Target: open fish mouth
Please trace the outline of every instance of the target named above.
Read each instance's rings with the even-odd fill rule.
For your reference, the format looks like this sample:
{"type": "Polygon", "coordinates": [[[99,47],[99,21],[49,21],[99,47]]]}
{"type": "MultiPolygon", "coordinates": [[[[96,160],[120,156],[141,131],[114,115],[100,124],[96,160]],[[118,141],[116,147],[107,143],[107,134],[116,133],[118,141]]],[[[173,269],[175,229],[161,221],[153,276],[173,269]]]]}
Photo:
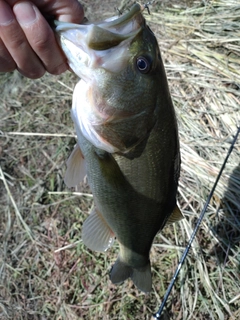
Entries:
{"type": "Polygon", "coordinates": [[[55,21],[56,28],[55,31],[60,34],[64,31],[64,37],[70,41],[74,42],[78,42],[80,39],[84,39],[89,47],[94,50],[106,50],[112,47],[117,45],[124,40],[128,38],[133,37],[139,32],[140,26],[143,20],[141,13],[144,9],[144,7],[137,3],[128,11],[128,12],[120,16],[116,16],[103,21],[92,24],[82,24],[82,25],[70,23],[55,21]],[[70,32],[74,29],[79,31],[79,34],[77,38],[74,32],[70,32]],[[67,33],[66,31],[71,31],[67,33]]]}
{"type": "Polygon", "coordinates": [[[120,16],[115,17],[99,22],[91,24],[77,24],[55,21],[56,28],[55,30],[59,37],[60,44],[69,61],[69,65],[76,74],[82,78],[87,77],[88,72],[84,67],[91,68],[101,67],[114,72],[118,72],[126,63],[129,57],[127,50],[132,41],[142,28],[144,21],[142,14],[141,14],[145,7],[137,3],[128,11],[128,12],[120,16]],[[81,69],[83,68],[85,69],[82,73],[81,69]]]}

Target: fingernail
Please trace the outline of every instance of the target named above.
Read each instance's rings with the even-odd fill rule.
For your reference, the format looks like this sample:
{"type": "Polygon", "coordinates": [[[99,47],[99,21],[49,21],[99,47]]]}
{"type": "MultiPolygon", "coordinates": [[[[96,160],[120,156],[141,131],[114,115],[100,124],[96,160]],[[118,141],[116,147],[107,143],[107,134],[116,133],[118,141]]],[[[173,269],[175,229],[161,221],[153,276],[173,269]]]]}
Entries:
{"type": "Polygon", "coordinates": [[[14,19],[14,16],[11,9],[6,3],[2,2],[0,2],[0,25],[5,26],[9,25],[14,19]]]}
{"type": "Polygon", "coordinates": [[[32,24],[36,19],[36,12],[34,7],[31,3],[27,2],[23,2],[15,5],[13,9],[17,20],[19,23],[19,24],[27,26],[28,25],[32,24]]]}

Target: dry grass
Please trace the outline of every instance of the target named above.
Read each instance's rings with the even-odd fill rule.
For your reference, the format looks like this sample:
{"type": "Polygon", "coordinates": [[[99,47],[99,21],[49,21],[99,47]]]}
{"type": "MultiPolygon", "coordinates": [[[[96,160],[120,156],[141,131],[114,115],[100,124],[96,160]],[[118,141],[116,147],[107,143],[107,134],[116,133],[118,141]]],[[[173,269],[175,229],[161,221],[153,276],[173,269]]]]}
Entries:
{"type": "MultiPolygon", "coordinates": [[[[160,303],[220,168],[240,121],[240,6],[237,0],[181,1],[156,1],[147,18],[159,41],[179,122],[182,158],[182,168],[179,192],[179,201],[186,220],[166,228],[157,236],[151,254],[154,287],[151,294],[145,295],[137,291],[130,281],[118,287],[113,286],[108,279],[108,271],[116,258],[117,246],[105,255],[94,253],[86,249],[81,240],[81,226],[92,203],[92,197],[86,184],[78,190],[67,190],[63,182],[66,160],[74,144],[73,126],[69,114],[72,91],[76,78],[68,72],[59,78],[48,75],[39,80],[32,81],[22,77],[17,73],[0,75],[0,239],[0,319],[149,319],[160,303]]],[[[198,234],[168,301],[164,319],[240,319],[240,141],[238,140],[219,183],[198,234]]],[[[82,1],[87,7],[87,15],[91,18],[98,13],[98,18],[105,17],[116,8],[116,1],[107,1],[101,7],[97,1],[82,1]]]]}

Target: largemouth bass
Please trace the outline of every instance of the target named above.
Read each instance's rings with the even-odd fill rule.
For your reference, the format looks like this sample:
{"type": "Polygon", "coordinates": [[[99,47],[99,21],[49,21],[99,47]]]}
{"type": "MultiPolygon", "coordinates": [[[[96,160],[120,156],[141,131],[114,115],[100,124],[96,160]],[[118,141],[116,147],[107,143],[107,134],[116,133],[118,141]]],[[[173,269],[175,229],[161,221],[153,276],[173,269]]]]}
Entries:
{"type": "Polygon", "coordinates": [[[167,224],[181,219],[182,215],[176,204],[176,197],[180,168],[180,154],[176,119],[158,43],[153,33],[147,25],[142,13],[144,7],[137,3],[124,15],[93,24],[77,25],[59,22],[56,28],[62,48],[68,59],[70,67],[81,79],[74,89],[72,109],[72,115],[77,135],[77,144],[67,163],[65,181],[68,187],[78,185],[86,174],[94,199],[94,206],[82,227],[82,238],[87,247],[96,251],[106,251],[117,238],[120,249],[118,257],[110,273],[110,278],[113,283],[120,283],[130,277],[136,286],[144,292],[150,292],[152,285],[151,271],[149,255],[154,236],[167,224]]]}

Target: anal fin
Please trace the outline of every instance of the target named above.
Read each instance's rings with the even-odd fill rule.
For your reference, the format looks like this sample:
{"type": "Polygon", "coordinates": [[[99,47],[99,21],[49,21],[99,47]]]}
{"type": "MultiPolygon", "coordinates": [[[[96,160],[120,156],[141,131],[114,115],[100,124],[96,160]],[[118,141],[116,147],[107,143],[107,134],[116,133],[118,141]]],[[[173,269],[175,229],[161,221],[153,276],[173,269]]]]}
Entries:
{"type": "Polygon", "coordinates": [[[104,252],[109,248],[112,246],[115,237],[113,232],[107,224],[101,214],[97,209],[98,208],[93,207],[88,218],[84,221],[82,229],[82,239],[85,245],[89,248],[94,251],[104,252]]]}

